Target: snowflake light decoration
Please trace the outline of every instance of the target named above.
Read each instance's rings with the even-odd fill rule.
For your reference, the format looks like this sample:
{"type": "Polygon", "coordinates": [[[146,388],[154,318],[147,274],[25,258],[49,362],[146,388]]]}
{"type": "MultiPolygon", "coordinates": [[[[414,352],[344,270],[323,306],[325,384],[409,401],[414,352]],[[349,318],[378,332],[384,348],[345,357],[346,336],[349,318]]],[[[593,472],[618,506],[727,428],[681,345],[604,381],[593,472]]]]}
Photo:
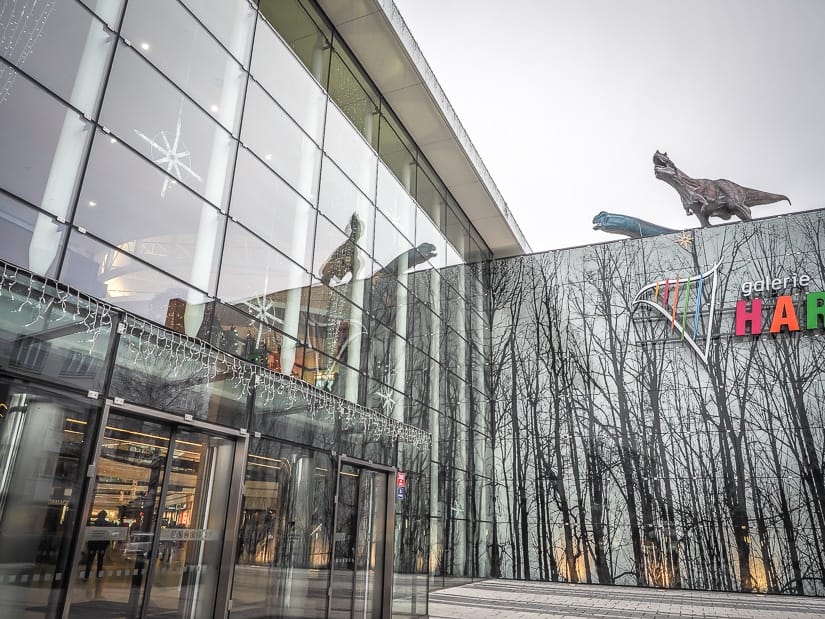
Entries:
{"type": "MultiPolygon", "coordinates": [[[[181,118],[179,114],[173,139],[170,144],[168,132],[162,131],[152,138],[135,128],[135,134],[150,145],[150,158],[157,164],[164,168],[169,175],[174,175],[179,180],[183,180],[183,172],[187,173],[200,182],[202,182],[202,178],[191,168],[191,160],[190,153],[181,139],[181,118]]],[[[164,198],[170,182],[170,177],[166,175],[161,190],[160,196],[164,198]]]]}

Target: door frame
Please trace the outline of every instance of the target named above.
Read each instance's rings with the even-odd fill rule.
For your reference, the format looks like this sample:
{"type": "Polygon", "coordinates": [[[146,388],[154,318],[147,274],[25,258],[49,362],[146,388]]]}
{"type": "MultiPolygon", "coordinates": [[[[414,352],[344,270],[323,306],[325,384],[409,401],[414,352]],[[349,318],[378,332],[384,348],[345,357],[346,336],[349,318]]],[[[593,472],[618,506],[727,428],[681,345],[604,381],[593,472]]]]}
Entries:
{"type": "MultiPolygon", "coordinates": [[[[99,420],[99,426],[92,452],[92,459],[86,470],[85,494],[83,499],[78,538],[82,535],[85,527],[85,517],[91,510],[94,500],[94,491],[96,487],[97,465],[99,461],[106,430],[111,412],[124,414],[128,416],[147,419],[169,425],[171,429],[170,440],[177,428],[191,429],[234,439],[235,447],[226,518],[219,570],[215,609],[215,617],[227,617],[229,610],[232,581],[234,576],[235,556],[240,519],[249,437],[247,430],[227,427],[196,419],[190,414],[176,414],[106,398],[99,420]]],[[[70,560],[71,569],[62,614],[63,619],[68,619],[72,601],[71,597],[79,571],[78,566],[83,546],[78,539],[70,560]]],[[[147,587],[144,592],[145,600],[149,599],[152,569],[150,564],[146,578],[147,587]]],[[[167,456],[167,470],[174,455],[170,452],[167,456]]],[[[167,488],[168,470],[164,479],[163,490],[167,488]]],[[[156,538],[152,543],[155,551],[158,542],[156,538]]],[[[145,615],[146,608],[144,604],[142,611],[145,615]]]]}
{"type": "Polygon", "coordinates": [[[343,465],[349,465],[357,468],[371,470],[387,474],[386,506],[384,538],[385,542],[382,581],[382,617],[390,617],[392,606],[392,593],[393,581],[392,576],[394,568],[393,560],[394,542],[395,491],[396,475],[398,470],[395,466],[380,465],[368,460],[353,458],[341,453],[337,459],[336,480],[334,502],[334,510],[332,526],[333,540],[330,551],[330,573],[328,591],[327,618],[332,611],[333,593],[333,587],[335,576],[335,546],[334,536],[337,531],[339,508],[338,500],[340,489],[340,482],[343,465]]]}

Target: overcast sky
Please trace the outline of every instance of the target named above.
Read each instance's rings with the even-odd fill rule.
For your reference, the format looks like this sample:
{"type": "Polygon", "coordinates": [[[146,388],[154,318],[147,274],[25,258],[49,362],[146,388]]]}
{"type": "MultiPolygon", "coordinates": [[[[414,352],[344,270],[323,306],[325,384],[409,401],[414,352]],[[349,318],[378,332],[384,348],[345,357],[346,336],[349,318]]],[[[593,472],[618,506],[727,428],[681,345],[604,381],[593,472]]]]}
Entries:
{"type": "Polygon", "coordinates": [[[631,215],[677,229],[699,226],[697,219],[685,215],[676,191],[653,176],[652,153],[665,150],[680,169],[693,177],[726,178],[751,188],[788,195],[794,203],[753,207],[754,217],[825,207],[825,0],[510,0],[394,0],[495,181],[535,251],[620,238],[592,230],[592,217],[601,210],[631,215]]]}

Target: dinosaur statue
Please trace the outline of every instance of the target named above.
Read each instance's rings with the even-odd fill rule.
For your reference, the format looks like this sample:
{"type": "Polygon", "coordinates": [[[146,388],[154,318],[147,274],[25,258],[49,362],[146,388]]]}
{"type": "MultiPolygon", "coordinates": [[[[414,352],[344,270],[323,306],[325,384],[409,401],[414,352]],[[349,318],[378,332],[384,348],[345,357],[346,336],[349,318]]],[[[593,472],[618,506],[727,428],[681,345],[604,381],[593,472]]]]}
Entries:
{"type": "Polygon", "coordinates": [[[677,168],[667,154],[656,151],[653,157],[654,173],[657,179],[662,180],[673,187],[679,195],[687,215],[695,214],[703,227],[710,227],[709,217],[718,217],[728,221],[734,215],[743,221],[748,221],[752,219],[750,207],[783,201],[791,201],[784,195],[769,193],[744,187],[726,179],[693,179],[677,168]]]}
{"type": "Polygon", "coordinates": [[[634,239],[668,233],[675,232],[675,230],[654,224],[647,221],[630,216],[602,211],[593,218],[593,229],[615,234],[620,234],[634,239]]]}

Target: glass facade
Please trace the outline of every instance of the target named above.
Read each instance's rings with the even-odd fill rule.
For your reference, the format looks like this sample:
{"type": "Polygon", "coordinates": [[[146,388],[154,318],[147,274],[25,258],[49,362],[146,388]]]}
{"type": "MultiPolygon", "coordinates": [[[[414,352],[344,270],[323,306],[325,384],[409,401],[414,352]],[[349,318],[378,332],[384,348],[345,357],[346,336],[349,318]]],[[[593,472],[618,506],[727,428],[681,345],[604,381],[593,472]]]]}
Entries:
{"type": "MultiPolygon", "coordinates": [[[[87,325],[56,326],[59,336],[33,337],[18,351],[25,312],[14,306],[19,294],[8,288],[8,363],[0,367],[8,396],[4,401],[54,402],[54,432],[78,437],[73,444],[55,443],[49,462],[70,458],[74,468],[58,467],[67,498],[57,530],[48,516],[50,586],[2,596],[43,617],[68,604],[79,612],[93,600],[78,587],[91,568],[70,562],[85,552],[77,535],[102,510],[110,523],[130,523],[126,539],[112,538],[106,559],[118,549],[117,568],[126,569],[123,553],[138,528],[154,558],[186,555],[181,567],[215,580],[202,594],[220,603],[223,574],[209,574],[186,547],[149,536],[176,521],[166,500],[170,484],[187,488],[179,504],[193,504],[220,491],[200,464],[230,457],[209,425],[187,439],[174,421],[125,417],[106,431],[102,405],[84,400],[86,392],[236,431],[261,433],[249,444],[246,485],[266,481],[258,501],[247,496],[237,520],[199,529],[229,531],[236,525],[241,537],[234,588],[258,611],[274,613],[285,598],[254,589],[265,568],[298,601],[319,592],[308,582],[300,595],[285,566],[318,569],[318,583],[333,581],[335,544],[326,511],[339,476],[357,475],[351,508],[371,513],[362,498],[393,491],[392,475],[348,465],[335,476],[336,452],[406,471],[408,483],[395,505],[385,571],[398,578],[393,613],[425,615],[427,589],[488,574],[489,526],[477,524],[474,514],[488,492],[475,476],[485,468],[475,455],[489,452],[486,424],[474,423],[487,407],[485,374],[490,352],[484,260],[492,254],[386,101],[318,7],[302,0],[200,0],[38,3],[27,0],[0,7],[0,99],[0,257],[14,269],[53,279],[52,307],[70,287],[121,314],[194,342],[171,367],[137,354],[144,329],[96,336],[90,352],[71,340],[82,337],[87,325]],[[372,444],[354,430],[335,432],[295,401],[249,399],[244,386],[219,376],[241,362],[291,377],[334,397],[429,432],[434,438],[430,453],[372,444]],[[155,436],[149,447],[163,471],[134,472],[142,496],[158,493],[153,507],[139,518],[101,498],[108,485],[78,473],[93,464],[114,468],[135,432],[155,436]],[[327,537],[288,552],[271,540],[293,540],[295,500],[271,489],[293,487],[327,537]],[[190,356],[202,354],[196,341],[230,357],[210,380],[180,384],[190,356]],[[29,372],[27,364],[49,363],[63,340],[78,371],[29,372]],[[188,463],[175,460],[176,444],[211,445],[188,463]],[[307,495],[314,469],[329,474],[314,498],[307,495]],[[262,465],[282,461],[282,474],[262,465]]],[[[111,585],[133,615],[195,604],[190,581],[168,580],[167,568],[148,563],[142,580],[111,585]],[[173,600],[167,593],[176,587],[190,593],[173,600]]],[[[22,554],[8,546],[0,568],[8,585],[22,554]]],[[[11,481],[37,463],[5,461],[2,471],[11,481]]],[[[356,553],[346,560],[356,579],[371,565],[356,553]]],[[[356,586],[363,598],[350,612],[373,608],[378,598],[356,586]]],[[[302,524],[301,533],[320,532],[314,519],[302,524]]],[[[23,571],[16,577],[43,578],[42,571],[23,571]]],[[[0,506],[2,527],[12,512],[0,506]]],[[[18,501],[15,510],[36,509],[18,501]]],[[[40,431],[21,422],[24,433],[40,431]]]]}

